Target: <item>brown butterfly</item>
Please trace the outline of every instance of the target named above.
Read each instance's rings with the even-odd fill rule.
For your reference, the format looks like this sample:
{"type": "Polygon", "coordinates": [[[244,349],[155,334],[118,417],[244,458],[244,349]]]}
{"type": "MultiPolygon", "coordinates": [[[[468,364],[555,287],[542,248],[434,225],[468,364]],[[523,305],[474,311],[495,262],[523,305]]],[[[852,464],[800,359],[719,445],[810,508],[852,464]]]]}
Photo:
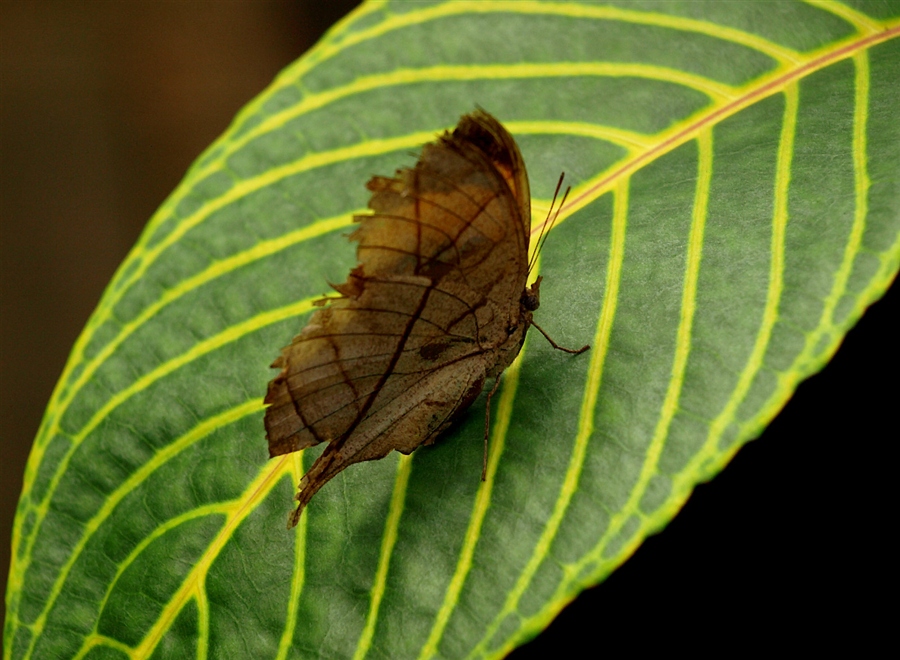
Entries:
{"type": "MultiPolygon", "coordinates": [[[[455,130],[426,145],[414,168],[398,170],[395,178],[375,177],[369,181],[371,215],[356,216],[359,226],[349,238],[358,242],[358,262],[345,283],[331,286],[342,296],[318,302],[331,304],[315,312],[307,325],[271,365],[282,370],[268,385],[265,420],[270,456],[286,454],[327,442],[328,446],[300,481],[297,508],[290,517],[288,528],[295,526],[304,507],[323,485],[352,463],[382,458],[395,449],[407,455],[421,445],[431,445],[476,398],[489,378],[496,379],[488,398],[488,411],[501,374],[518,355],[530,324],[547,336],[531,317],[539,305],[540,276],[529,288],[530,193],[525,166],[515,140],[493,116],[479,109],[461,119],[455,130]]],[[[485,465],[489,422],[485,422],[485,465]]]]}

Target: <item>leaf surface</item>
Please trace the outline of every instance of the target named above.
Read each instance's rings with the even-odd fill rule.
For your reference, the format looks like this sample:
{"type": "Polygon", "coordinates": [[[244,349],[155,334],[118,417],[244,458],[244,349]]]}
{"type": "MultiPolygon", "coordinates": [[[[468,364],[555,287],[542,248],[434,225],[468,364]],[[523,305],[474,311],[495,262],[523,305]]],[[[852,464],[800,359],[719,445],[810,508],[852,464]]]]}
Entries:
{"type": "Polygon", "coordinates": [[[676,514],[697,483],[710,478],[775,416],[803,378],[823,367],[857,317],[891,284],[900,263],[900,87],[900,3],[568,3],[370,2],[353,12],[240,113],[228,131],[201,156],[151,221],[110,285],[75,346],[35,439],[15,524],[4,636],[4,657],[499,657],[538,632],[577,592],[601,580],[676,514]],[[533,332],[495,397],[487,482],[480,483],[483,397],[437,446],[348,469],[319,492],[293,533],[283,531],[294,487],[320,450],[266,460],[262,400],[274,356],[305,323],[314,301],[353,266],[354,250],[344,237],[367,202],[366,179],[414,163],[416,150],[478,104],[500,119],[516,137],[530,174],[535,222],[542,220],[561,169],[574,189],[541,257],[542,303],[535,319],[563,345],[593,345],[580,359],[560,355],[533,332]]]}

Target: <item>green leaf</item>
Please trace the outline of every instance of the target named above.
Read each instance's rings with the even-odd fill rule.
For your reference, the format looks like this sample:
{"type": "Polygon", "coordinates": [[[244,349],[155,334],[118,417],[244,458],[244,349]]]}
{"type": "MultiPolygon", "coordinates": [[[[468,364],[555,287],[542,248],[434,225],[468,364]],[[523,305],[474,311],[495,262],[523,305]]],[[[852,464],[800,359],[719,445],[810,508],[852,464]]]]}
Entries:
{"type": "Polygon", "coordinates": [[[900,3],[710,3],[370,2],[357,9],[241,112],[224,136],[203,154],[155,216],[114,278],[75,347],[50,402],[29,461],[14,528],[3,657],[500,657],[542,629],[577,592],[603,579],[675,515],[697,483],[712,477],[777,414],[802,379],[823,367],[855,320],[889,285],[900,266],[900,86],[900,3]],[[483,397],[436,447],[350,468],[319,492],[293,533],[283,531],[296,484],[319,450],[266,461],[261,398],[273,373],[267,365],[305,322],[313,301],[354,264],[354,249],[343,237],[367,202],[366,179],[414,163],[417,148],[478,104],[500,118],[517,138],[529,169],[536,217],[542,220],[561,169],[574,191],[543,252],[541,325],[562,345],[593,344],[591,352],[575,358],[556,353],[534,333],[504,379],[495,405],[487,482],[480,482],[483,397]]]}

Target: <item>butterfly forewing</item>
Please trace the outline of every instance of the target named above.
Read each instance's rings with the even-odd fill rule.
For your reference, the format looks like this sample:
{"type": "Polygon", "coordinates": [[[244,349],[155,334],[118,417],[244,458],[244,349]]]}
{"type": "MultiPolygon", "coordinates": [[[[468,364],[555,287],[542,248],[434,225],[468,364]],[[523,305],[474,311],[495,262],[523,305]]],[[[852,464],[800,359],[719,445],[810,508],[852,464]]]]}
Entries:
{"type": "Polygon", "coordinates": [[[300,505],[290,520],[295,524],[304,505],[323,484],[350,464],[383,457],[394,449],[408,454],[422,444],[430,444],[481,391],[486,375],[496,375],[516,356],[526,329],[520,299],[525,288],[530,218],[527,175],[514,140],[492,116],[480,111],[464,117],[455,131],[426,146],[415,168],[398,171],[395,178],[375,177],[368,184],[372,214],[356,217],[359,226],[350,238],[358,242],[358,264],[345,283],[334,287],[342,296],[314,313],[308,324],[272,365],[283,370],[269,385],[265,422],[272,457],[326,442],[330,444],[301,481],[300,505]]]}

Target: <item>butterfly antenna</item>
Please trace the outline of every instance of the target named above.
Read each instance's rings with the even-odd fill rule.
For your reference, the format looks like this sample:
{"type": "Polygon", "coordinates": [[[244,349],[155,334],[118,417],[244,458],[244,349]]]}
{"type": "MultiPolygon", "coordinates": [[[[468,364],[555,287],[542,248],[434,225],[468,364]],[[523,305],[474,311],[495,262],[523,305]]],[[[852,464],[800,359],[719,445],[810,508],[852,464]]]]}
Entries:
{"type": "Polygon", "coordinates": [[[534,251],[529,259],[528,268],[528,273],[530,273],[536,262],[545,233],[548,231],[548,227],[555,203],[559,193],[564,176],[562,172],[555,190],[547,217],[541,227],[540,233],[536,242],[536,246],[534,251]]]}
{"type": "Polygon", "coordinates": [[[554,206],[562,186],[565,175],[563,171],[558,181],[547,217],[540,232],[535,250],[529,263],[528,270],[529,274],[534,266],[552,228],[555,224],[569,194],[571,187],[567,187],[563,195],[559,205],[554,212],[554,206]]]}
{"type": "MultiPolygon", "coordinates": [[[[548,237],[550,232],[557,222],[559,215],[566,202],[569,193],[572,187],[567,187],[563,194],[562,198],[559,205],[556,210],[543,237],[543,239],[538,246],[538,250],[541,250],[548,237]]],[[[562,179],[561,178],[560,183],[561,185],[562,179]]]]}

